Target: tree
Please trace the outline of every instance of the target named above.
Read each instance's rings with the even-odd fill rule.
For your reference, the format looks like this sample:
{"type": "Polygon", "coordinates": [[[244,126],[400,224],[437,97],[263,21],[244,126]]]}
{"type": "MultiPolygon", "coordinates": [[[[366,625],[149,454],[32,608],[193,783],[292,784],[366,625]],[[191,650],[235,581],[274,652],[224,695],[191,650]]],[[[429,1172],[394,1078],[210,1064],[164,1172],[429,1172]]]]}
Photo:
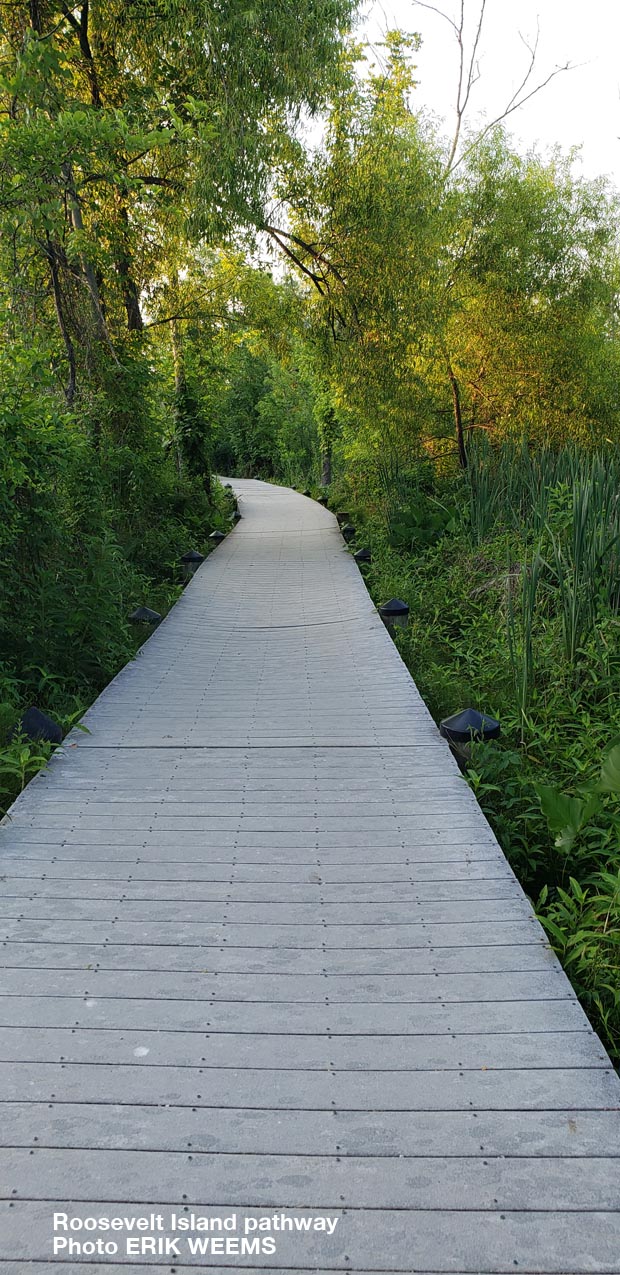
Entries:
{"type": "Polygon", "coordinates": [[[451,432],[460,466],[467,465],[468,438],[475,429],[552,437],[616,436],[618,424],[617,350],[613,335],[617,265],[617,202],[602,185],[576,179],[569,159],[517,156],[500,126],[482,138],[452,170],[450,149],[415,109],[412,55],[416,42],[394,34],[389,37],[386,73],[359,79],[352,65],[359,53],[352,52],[349,76],[334,101],[324,151],[280,193],[289,199],[289,230],[281,226],[276,235],[297,262],[322,341],[324,373],[338,401],[349,409],[348,457],[368,491],[369,472],[385,487],[424,453],[444,455],[451,432]]]}

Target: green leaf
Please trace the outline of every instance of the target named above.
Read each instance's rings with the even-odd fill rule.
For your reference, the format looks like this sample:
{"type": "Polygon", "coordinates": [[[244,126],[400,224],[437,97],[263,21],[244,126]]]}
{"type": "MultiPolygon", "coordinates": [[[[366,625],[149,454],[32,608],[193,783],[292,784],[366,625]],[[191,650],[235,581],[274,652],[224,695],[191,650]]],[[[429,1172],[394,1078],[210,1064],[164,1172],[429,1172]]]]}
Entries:
{"type": "Polygon", "coordinates": [[[542,811],[545,816],[550,832],[554,834],[556,847],[565,853],[569,852],[582,826],[584,814],[585,804],[581,799],[564,794],[546,785],[537,785],[536,789],[540,802],[542,811]]]}
{"type": "Polygon", "coordinates": [[[616,744],[607,754],[602,764],[601,770],[600,781],[598,786],[599,790],[616,793],[620,794],[620,744],[616,744]]]}

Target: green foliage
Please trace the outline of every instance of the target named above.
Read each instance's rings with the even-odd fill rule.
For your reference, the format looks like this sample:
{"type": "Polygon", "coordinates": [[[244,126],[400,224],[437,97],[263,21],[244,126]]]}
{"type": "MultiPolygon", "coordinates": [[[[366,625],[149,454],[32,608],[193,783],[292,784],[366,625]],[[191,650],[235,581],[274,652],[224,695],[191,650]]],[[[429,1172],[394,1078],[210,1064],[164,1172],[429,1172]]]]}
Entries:
{"type": "Polygon", "coordinates": [[[23,738],[17,737],[0,750],[0,808],[6,805],[17,793],[21,792],[32,777],[47,764],[53,751],[53,746],[39,742],[33,743],[23,738]]]}
{"type": "Polygon", "coordinates": [[[620,1057],[620,940],[618,882],[620,859],[620,634],[615,541],[617,460],[613,449],[599,455],[575,448],[553,451],[508,441],[501,448],[478,448],[466,474],[421,466],[417,478],[398,476],[393,500],[399,510],[405,490],[416,493],[418,516],[435,502],[458,513],[452,526],[436,537],[430,523],[424,541],[392,543],[391,506],[386,497],[375,511],[356,507],[352,489],[340,491],[343,504],[351,506],[374,555],[367,579],[376,601],[394,594],[411,604],[411,623],[398,637],[399,648],[436,720],[471,704],[500,718],[502,740],[473,746],[468,778],[523,886],[538,903],[539,915],[587,1010],[615,1059],[620,1057]],[[573,645],[564,641],[566,595],[555,565],[553,546],[569,566],[572,586],[583,593],[581,640],[573,645]],[[576,569],[586,556],[589,569],[576,569]]]}
{"type": "Polygon", "coordinates": [[[575,878],[571,877],[566,890],[559,886],[552,898],[546,885],[542,890],[538,902],[538,915],[549,936],[550,940],[592,1021],[596,1024],[612,1056],[618,1057],[618,1031],[620,1019],[620,877],[620,871],[596,873],[584,889],[575,878]]]}
{"type": "Polygon", "coordinates": [[[275,451],[285,469],[313,454],[304,432],[310,409],[291,372],[260,362],[259,391],[241,401],[252,355],[249,346],[242,376],[229,375],[228,358],[245,358],[234,339],[243,305],[262,298],[263,314],[290,309],[292,288],[275,291],[270,280],[220,252],[221,243],[262,228],[274,162],[295,150],[294,128],[301,111],[318,111],[338,73],[342,36],[354,8],[349,0],[302,0],[292,23],[287,6],[259,1],[252,7],[179,0],[63,4],[41,0],[30,5],[5,5],[0,20],[0,764],[2,808],[43,760],[46,750],[4,741],[23,708],[33,701],[67,725],[134,652],[138,638],[126,618],[139,602],[165,612],[181,589],[180,555],[192,546],[207,553],[211,529],[225,526],[229,509],[211,477],[215,411],[229,394],[231,433],[241,463],[269,469],[275,451]]]}

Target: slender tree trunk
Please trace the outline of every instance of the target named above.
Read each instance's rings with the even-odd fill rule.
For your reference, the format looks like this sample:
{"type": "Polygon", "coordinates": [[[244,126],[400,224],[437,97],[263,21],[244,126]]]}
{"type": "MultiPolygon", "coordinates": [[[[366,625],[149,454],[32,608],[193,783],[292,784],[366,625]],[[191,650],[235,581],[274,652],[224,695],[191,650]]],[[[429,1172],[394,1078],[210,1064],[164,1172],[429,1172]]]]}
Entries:
{"type": "Polygon", "coordinates": [[[120,278],[124,304],[127,316],[128,331],[143,332],[144,323],[140,305],[139,290],[131,272],[131,260],[128,250],[123,250],[117,258],[115,263],[120,278]]]}
{"type": "MultiPolygon", "coordinates": [[[[103,311],[99,287],[94,269],[90,261],[82,254],[81,263],[82,273],[88,289],[96,332],[100,341],[107,346],[116,364],[118,361],[111,340],[103,311]]],[[[71,221],[74,230],[79,233],[84,233],[84,225],[80,200],[74,182],[70,163],[66,162],[63,166],[63,171],[68,195],[71,221]]]]}
{"type": "Polygon", "coordinates": [[[181,335],[177,320],[173,319],[171,323],[171,338],[175,384],[175,393],[178,398],[182,395],[186,387],[186,379],[184,359],[181,335]]]}
{"type": "Polygon", "coordinates": [[[321,485],[328,488],[331,483],[332,479],[332,449],[331,442],[327,442],[322,450],[321,463],[321,485]]]}
{"type": "Polygon", "coordinates": [[[30,0],[29,7],[29,12],[31,28],[36,34],[40,35],[42,31],[41,8],[39,0],[30,0]]]}
{"type": "Polygon", "coordinates": [[[175,397],[177,409],[177,426],[174,437],[174,443],[178,474],[180,479],[183,471],[183,455],[179,432],[179,410],[182,403],[186,382],[182,343],[179,326],[177,320],[173,319],[170,326],[174,374],[175,397]]]}
{"type": "Polygon", "coordinates": [[[46,242],[46,254],[49,261],[56,314],[59,327],[65,347],[69,369],[69,379],[65,393],[67,403],[70,407],[74,401],[76,386],[76,366],[75,351],[65,318],[57,250],[48,235],[46,242]]]}
{"type": "Polygon", "coordinates": [[[463,424],[459,385],[449,359],[447,365],[452,394],[454,419],[460,467],[464,469],[468,467],[468,461],[463,424]]]}
{"type": "Polygon", "coordinates": [[[201,480],[206,494],[210,498],[212,489],[210,466],[206,448],[200,431],[202,423],[194,414],[198,409],[193,395],[189,390],[187,379],[182,337],[178,321],[175,317],[170,324],[178,423],[175,443],[177,450],[178,466],[181,473],[182,462],[180,458],[184,457],[186,471],[201,480]]]}

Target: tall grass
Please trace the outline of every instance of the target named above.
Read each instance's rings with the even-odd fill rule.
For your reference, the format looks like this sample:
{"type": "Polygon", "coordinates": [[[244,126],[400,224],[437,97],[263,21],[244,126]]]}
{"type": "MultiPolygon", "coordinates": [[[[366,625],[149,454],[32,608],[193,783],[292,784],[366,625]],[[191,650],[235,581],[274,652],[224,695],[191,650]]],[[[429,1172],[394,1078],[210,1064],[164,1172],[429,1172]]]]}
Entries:
{"type": "Polygon", "coordinates": [[[510,652],[519,689],[517,698],[524,711],[533,679],[532,632],[544,593],[546,603],[560,613],[563,650],[569,666],[576,668],[585,644],[596,635],[600,616],[620,608],[620,459],[617,452],[587,453],[569,447],[559,451],[544,447],[534,451],[526,444],[505,443],[496,450],[485,440],[473,447],[471,465],[465,477],[469,533],[476,546],[503,529],[518,534],[519,542],[530,548],[530,567],[522,562],[518,626],[512,592],[508,590],[507,617],[510,652]]]}
{"type": "Polygon", "coordinates": [[[521,742],[523,743],[527,729],[528,717],[535,681],[533,635],[538,589],[544,566],[540,553],[536,552],[531,561],[522,564],[520,575],[520,613],[517,618],[514,597],[515,570],[509,560],[506,590],[506,624],[509,655],[514,683],[516,703],[520,725],[521,742]]]}

